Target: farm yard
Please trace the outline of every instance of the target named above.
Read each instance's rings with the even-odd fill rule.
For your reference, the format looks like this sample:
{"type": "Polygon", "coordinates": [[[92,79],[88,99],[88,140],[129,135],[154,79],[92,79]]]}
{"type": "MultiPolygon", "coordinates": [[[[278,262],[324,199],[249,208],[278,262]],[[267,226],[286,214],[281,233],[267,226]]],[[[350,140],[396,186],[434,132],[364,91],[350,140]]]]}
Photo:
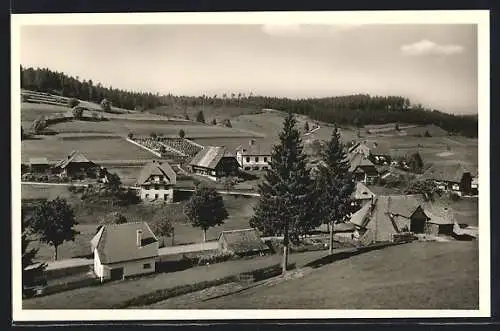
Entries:
{"type": "Polygon", "coordinates": [[[204,301],[202,296],[198,296],[198,300],[185,303],[167,301],[144,308],[155,309],[240,309],[273,309],[277,307],[285,309],[299,309],[306,307],[313,309],[479,309],[479,294],[478,251],[477,242],[451,242],[443,243],[431,242],[421,243],[417,242],[400,246],[391,247],[363,254],[335,262],[317,269],[303,278],[293,279],[270,286],[263,285],[234,294],[204,301]]]}

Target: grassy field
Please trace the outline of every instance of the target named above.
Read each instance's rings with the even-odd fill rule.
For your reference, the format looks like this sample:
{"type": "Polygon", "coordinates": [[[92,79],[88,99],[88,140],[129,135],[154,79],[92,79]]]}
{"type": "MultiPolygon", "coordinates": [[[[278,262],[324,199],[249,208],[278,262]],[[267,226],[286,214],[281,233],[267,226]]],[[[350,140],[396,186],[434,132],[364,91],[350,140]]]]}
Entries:
{"type": "Polygon", "coordinates": [[[72,140],[66,139],[62,140],[52,137],[47,139],[33,140],[23,140],[21,143],[21,154],[23,163],[32,157],[45,157],[50,161],[57,161],[65,157],[73,150],[79,150],[91,160],[123,160],[150,159],[155,158],[153,154],[123,139],[116,137],[113,139],[87,139],[84,137],[78,140],[72,140]]]}
{"type": "MultiPolygon", "coordinates": [[[[274,309],[278,308],[293,309],[469,309],[478,309],[479,283],[478,249],[477,242],[450,242],[446,243],[426,242],[390,247],[382,250],[370,252],[333,263],[315,271],[300,279],[294,279],[272,286],[259,287],[228,296],[189,305],[191,309],[274,309]]],[[[168,309],[172,307],[155,305],[155,308],[168,309]]],[[[182,309],[187,307],[174,307],[182,309]]]]}
{"type": "MultiPolygon", "coordinates": [[[[200,110],[203,110],[204,116],[207,123],[209,123],[215,118],[219,123],[224,119],[231,119],[231,120],[235,117],[242,115],[255,114],[261,112],[260,110],[251,108],[247,108],[230,106],[215,107],[208,105],[202,107],[189,107],[185,110],[190,119],[195,119],[197,114],[200,110]]],[[[184,109],[166,106],[163,106],[149,111],[150,113],[157,114],[165,116],[174,117],[184,118],[184,109]]]]}
{"type": "Polygon", "coordinates": [[[64,113],[71,109],[70,108],[62,106],[43,104],[30,103],[22,102],[21,105],[21,121],[25,122],[29,121],[32,122],[42,115],[47,116],[53,115],[59,113],[64,113]]]}
{"type": "MultiPolygon", "coordinates": [[[[248,272],[260,268],[268,267],[280,262],[280,255],[272,255],[263,257],[258,257],[251,260],[238,260],[225,262],[213,265],[192,268],[182,271],[172,273],[158,274],[148,277],[120,282],[114,282],[95,287],[82,288],[37,298],[23,300],[23,309],[105,309],[141,295],[158,290],[177,286],[218,279],[239,273],[248,272]]],[[[316,251],[294,254],[290,255],[290,263],[295,263],[300,266],[325,255],[325,251],[316,251]]]]}

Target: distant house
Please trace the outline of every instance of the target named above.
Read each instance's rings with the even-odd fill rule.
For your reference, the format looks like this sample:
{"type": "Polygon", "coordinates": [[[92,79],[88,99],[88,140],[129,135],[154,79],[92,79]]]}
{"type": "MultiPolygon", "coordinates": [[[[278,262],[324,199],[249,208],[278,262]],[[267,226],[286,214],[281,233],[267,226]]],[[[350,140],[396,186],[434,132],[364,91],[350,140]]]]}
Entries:
{"type": "Polygon", "coordinates": [[[31,172],[36,173],[43,173],[49,170],[50,169],[50,165],[48,160],[46,159],[48,158],[30,158],[29,161],[29,167],[31,172]]]}
{"type": "Polygon", "coordinates": [[[372,201],[375,196],[375,194],[366,186],[361,182],[356,182],[355,190],[354,191],[351,196],[351,199],[354,200],[353,203],[353,207],[357,209],[358,210],[366,204],[372,201]]]}
{"type": "Polygon", "coordinates": [[[236,154],[236,158],[241,168],[247,171],[254,170],[266,170],[269,166],[269,162],[271,159],[271,146],[263,144],[257,144],[252,138],[249,142],[248,146],[241,147],[237,150],[236,154]]]}
{"type": "Polygon", "coordinates": [[[138,222],[134,223],[112,224],[102,226],[91,241],[91,246],[94,256],[94,273],[101,281],[108,280],[118,280],[133,276],[155,272],[155,263],[158,256],[158,251],[159,245],[156,237],[146,222],[138,222]]]}
{"type": "Polygon", "coordinates": [[[173,201],[174,190],[173,188],[176,184],[176,173],[168,163],[164,161],[153,160],[144,166],[141,170],[135,185],[141,188],[139,194],[142,201],[164,201],[169,203],[173,201]]]}
{"type": "Polygon", "coordinates": [[[378,196],[373,199],[373,202],[365,204],[362,208],[352,215],[349,222],[355,225],[359,232],[370,238],[369,242],[388,242],[392,240],[393,235],[404,232],[422,233],[425,231],[425,227],[428,217],[425,213],[422,205],[424,201],[420,195],[395,195],[391,196],[378,196]]]}
{"type": "Polygon", "coordinates": [[[474,195],[478,195],[478,175],[476,175],[476,176],[472,178],[471,185],[471,194],[474,195]]]}
{"type": "Polygon", "coordinates": [[[219,250],[223,252],[230,252],[240,256],[245,255],[249,255],[262,253],[266,252],[270,249],[262,240],[256,229],[250,228],[248,229],[233,230],[227,231],[222,231],[218,238],[219,250]]]}
{"type": "Polygon", "coordinates": [[[53,168],[57,173],[71,177],[81,175],[87,173],[91,169],[97,167],[96,164],[88,160],[83,154],[78,151],[72,151],[66,158],[61,160],[55,164],[53,168]]]}
{"type": "Polygon", "coordinates": [[[375,142],[376,141],[370,142],[366,141],[359,142],[353,145],[348,151],[349,154],[361,154],[377,165],[381,165],[390,164],[391,160],[390,150],[389,146],[385,143],[375,142]]]}
{"type": "Polygon", "coordinates": [[[350,163],[349,172],[352,174],[355,181],[360,181],[366,184],[375,184],[379,176],[379,174],[374,164],[362,154],[354,154],[351,156],[350,163]]]}
{"type": "Polygon", "coordinates": [[[235,156],[227,152],[224,147],[207,146],[196,154],[195,156],[189,164],[192,171],[197,174],[205,176],[213,180],[217,180],[218,178],[237,175],[239,167],[238,161],[235,156]]]}
{"type": "MultiPolygon", "coordinates": [[[[474,172],[463,165],[459,163],[454,164],[435,164],[425,171],[422,178],[434,180],[440,189],[453,192],[459,195],[469,195],[473,193],[473,183],[474,172]]],[[[477,183],[476,183],[475,192],[477,189],[477,183]]]]}

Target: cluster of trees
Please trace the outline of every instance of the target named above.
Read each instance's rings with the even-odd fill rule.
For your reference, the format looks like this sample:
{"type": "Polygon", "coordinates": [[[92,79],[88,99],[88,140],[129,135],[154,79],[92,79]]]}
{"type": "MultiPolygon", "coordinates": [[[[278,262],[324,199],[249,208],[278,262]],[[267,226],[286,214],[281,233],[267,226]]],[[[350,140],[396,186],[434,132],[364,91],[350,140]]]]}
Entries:
{"type": "Polygon", "coordinates": [[[51,93],[66,97],[72,97],[92,102],[99,103],[104,99],[109,100],[114,106],[130,110],[139,109],[152,109],[161,105],[161,100],[158,94],[135,92],[118,89],[111,87],[103,87],[100,83],[94,84],[93,80],[80,80],[79,77],[71,77],[61,72],[53,71],[46,68],[23,68],[21,65],[21,88],[43,92],[51,93]]]}
{"type": "Polygon", "coordinates": [[[311,170],[307,166],[307,156],[304,152],[299,130],[296,126],[296,120],[290,111],[284,121],[284,127],[279,137],[280,143],[274,146],[270,163],[270,167],[265,173],[263,182],[259,184],[258,190],[260,194],[259,202],[255,208],[255,213],[250,222],[250,226],[257,228],[266,235],[280,235],[284,236],[283,272],[287,270],[288,250],[290,242],[295,242],[321,224],[328,224],[330,228],[330,254],[333,246],[333,223],[345,221],[351,212],[351,195],[355,187],[354,182],[348,171],[349,166],[346,160],[345,149],[341,141],[337,127],[333,130],[331,138],[320,152],[321,161],[315,174],[311,174],[311,170]]]}
{"type": "MultiPolygon", "coordinates": [[[[435,124],[450,132],[477,138],[478,126],[477,116],[458,116],[424,108],[420,105],[413,105],[408,98],[400,96],[372,96],[364,94],[323,98],[308,98],[296,99],[273,97],[256,96],[251,93],[224,93],[220,95],[184,96],[164,95],[134,92],[104,87],[99,84],[95,85],[91,80],[87,81],[67,76],[63,73],[43,69],[21,68],[21,88],[53,93],[65,96],[74,97],[99,103],[102,99],[107,99],[115,106],[127,109],[152,109],[162,106],[183,110],[187,119],[190,119],[185,112],[188,106],[203,108],[206,104],[215,107],[224,107],[269,108],[281,110],[287,109],[294,113],[306,115],[315,120],[342,125],[352,125],[360,127],[366,124],[380,124],[394,122],[418,124],[435,124]]],[[[201,116],[198,112],[196,120],[202,123],[201,116]]]]}

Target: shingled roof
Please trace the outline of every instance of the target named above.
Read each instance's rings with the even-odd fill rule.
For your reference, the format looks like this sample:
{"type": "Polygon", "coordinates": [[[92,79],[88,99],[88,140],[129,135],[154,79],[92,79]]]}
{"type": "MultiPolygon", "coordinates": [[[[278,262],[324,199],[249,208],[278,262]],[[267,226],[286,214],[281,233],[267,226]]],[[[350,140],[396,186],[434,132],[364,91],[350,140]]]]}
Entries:
{"type": "Polygon", "coordinates": [[[158,256],[158,240],[146,222],[131,222],[133,223],[111,224],[102,226],[91,241],[91,246],[93,251],[97,249],[100,260],[102,264],[108,264],[147,258],[158,256]],[[137,230],[142,231],[141,247],[137,247],[137,230]]]}
{"type": "Polygon", "coordinates": [[[254,252],[259,252],[268,250],[270,248],[264,243],[263,243],[259,235],[255,229],[251,228],[247,229],[234,230],[226,231],[222,231],[219,237],[218,241],[224,240],[227,246],[228,250],[233,252],[236,254],[242,254],[254,252]]]}
{"type": "Polygon", "coordinates": [[[223,157],[228,157],[235,156],[230,153],[223,147],[217,146],[219,147],[213,146],[207,146],[196,154],[194,158],[191,161],[189,165],[202,167],[210,169],[214,169],[223,157]]]}
{"type": "Polygon", "coordinates": [[[355,154],[351,155],[350,161],[350,165],[349,172],[353,172],[354,171],[359,167],[372,167],[376,171],[375,165],[369,160],[361,154],[355,154]]]}
{"type": "Polygon", "coordinates": [[[263,142],[259,143],[254,141],[255,140],[251,140],[252,142],[246,145],[242,146],[241,146],[236,150],[240,152],[241,152],[242,155],[256,156],[265,155],[271,155],[272,153],[273,145],[270,143],[263,142]]]}
{"type": "Polygon", "coordinates": [[[167,180],[170,185],[176,185],[176,173],[168,163],[164,161],[153,160],[145,165],[141,170],[138,178],[135,185],[142,185],[147,184],[149,179],[153,176],[164,176],[167,180]]]}
{"type": "Polygon", "coordinates": [[[73,150],[67,157],[66,159],[63,159],[59,161],[55,164],[55,167],[61,168],[63,169],[67,167],[70,163],[93,163],[87,159],[81,152],[73,150]]]}
{"type": "Polygon", "coordinates": [[[460,163],[454,164],[435,164],[425,171],[423,175],[424,178],[429,179],[459,183],[465,173],[470,173],[473,178],[477,174],[474,169],[470,169],[466,167],[460,163]]]}
{"type": "Polygon", "coordinates": [[[429,202],[424,205],[424,212],[429,218],[428,222],[434,224],[445,225],[454,224],[455,219],[453,210],[449,207],[443,204],[435,202],[431,203],[429,202]]]}
{"type": "Polygon", "coordinates": [[[363,200],[370,199],[376,195],[367,187],[367,186],[360,182],[357,182],[356,185],[355,190],[352,194],[351,197],[356,200],[363,200]]]}
{"type": "Polygon", "coordinates": [[[349,148],[349,152],[351,152],[355,149],[360,145],[364,145],[369,149],[371,154],[376,155],[390,155],[390,146],[388,143],[379,141],[372,141],[364,140],[366,141],[361,141],[355,144],[351,147],[349,148]]]}

